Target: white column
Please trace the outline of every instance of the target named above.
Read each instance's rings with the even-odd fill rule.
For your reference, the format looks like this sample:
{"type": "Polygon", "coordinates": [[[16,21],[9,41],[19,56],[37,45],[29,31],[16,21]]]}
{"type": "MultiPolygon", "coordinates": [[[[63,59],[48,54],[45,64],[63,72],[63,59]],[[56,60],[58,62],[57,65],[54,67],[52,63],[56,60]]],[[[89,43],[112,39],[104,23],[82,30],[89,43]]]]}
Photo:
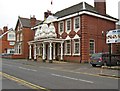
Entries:
{"type": "Polygon", "coordinates": [[[38,50],[38,54],[40,57],[40,45],[39,43],[38,50]]]}
{"type": "Polygon", "coordinates": [[[15,51],[15,55],[17,53],[16,49],[17,51],[16,44],[14,47],[15,51]]]}
{"type": "Polygon", "coordinates": [[[45,54],[46,56],[45,52],[46,50],[45,43],[43,43],[43,57],[42,58],[45,63],[45,54]]]}
{"type": "Polygon", "coordinates": [[[19,54],[19,44],[17,47],[17,54],[19,54]]]}
{"type": "Polygon", "coordinates": [[[32,48],[30,43],[29,48],[29,59],[32,59],[31,54],[31,50],[32,48]]]}
{"type": "Polygon", "coordinates": [[[61,42],[61,60],[63,60],[63,42],[61,42]]]}
{"type": "Polygon", "coordinates": [[[52,42],[50,42],[49,46],[50,50],[50,54],[49,59],[51,63],[52,61],[52,42]]]}
{"type": "Polygon", "coordinates": [[[53,43],[53,58],[55,61],[55,43],[53,43]]]}
{"type": "Polygon", "coordinates": [[[34,44],[34,59],[36,62],[36,44],[34,44]]]}

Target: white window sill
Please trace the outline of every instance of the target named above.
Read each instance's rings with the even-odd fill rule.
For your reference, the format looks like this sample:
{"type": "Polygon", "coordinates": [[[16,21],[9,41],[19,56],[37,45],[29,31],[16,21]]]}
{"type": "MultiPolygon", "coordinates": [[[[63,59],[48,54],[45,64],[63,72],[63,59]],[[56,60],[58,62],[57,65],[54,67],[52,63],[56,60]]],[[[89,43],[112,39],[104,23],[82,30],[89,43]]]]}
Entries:
{"type": "Polygon", "coordinates": [[[73,54],[73,56],[80,56],[80,54],[73,54]]]}
{"type": "Polygon", "coordinates": [[[17,55],[21,55],[23,54],[15,53],[13,54],[17,55]]]}
{"type": "Polygon", "coordinates": [[[65,54],[63,55],[70,56],[71,56],[71,54],[65,54]]]}

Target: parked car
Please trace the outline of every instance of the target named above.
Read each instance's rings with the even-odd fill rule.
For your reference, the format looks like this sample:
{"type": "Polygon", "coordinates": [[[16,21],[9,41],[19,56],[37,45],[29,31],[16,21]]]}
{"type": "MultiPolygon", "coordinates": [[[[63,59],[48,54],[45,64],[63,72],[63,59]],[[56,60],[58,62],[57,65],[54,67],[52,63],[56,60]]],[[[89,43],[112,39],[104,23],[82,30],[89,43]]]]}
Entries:
{"type": "Polygon", "coordinates": [[[94,53],[96,54],[92,54],[90,58],[90,63],[93,67],[98,66],[104,66],[102,65],[111,66],[109,65],[114,66],[120,65],[120,57],[119,59],[120,55],[117,56],[112,54],[111,57],[111,63],[109,60],[109,53],[94,53]]]}

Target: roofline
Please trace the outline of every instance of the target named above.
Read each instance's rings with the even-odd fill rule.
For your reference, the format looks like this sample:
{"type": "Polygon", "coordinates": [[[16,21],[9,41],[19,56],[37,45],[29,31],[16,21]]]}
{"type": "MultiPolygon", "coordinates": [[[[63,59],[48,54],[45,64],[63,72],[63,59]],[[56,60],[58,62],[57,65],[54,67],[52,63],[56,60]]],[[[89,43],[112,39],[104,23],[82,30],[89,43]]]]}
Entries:
{"type": "Polygon", "coordinates": [[[22,22],[21,24],[21,19],[20,18],[22,17],[18,16],[17,25],[16,23],[15,29],[15,31],[17,27],[19,22],[20,22],[20,23],[23,28],[22,22]]]}
{"type": "Polygon", "coordinates": [[[80,15],[85,14],[97,17],[108,20],[116,22],[118,21],[118,19],[112,18],[98,14],[90,11],[84,11],[86,10],[82,11],[66,16],[62,17],[63,18],[58,18],[58,22],[59,21],[73,17],[80,15]]]}

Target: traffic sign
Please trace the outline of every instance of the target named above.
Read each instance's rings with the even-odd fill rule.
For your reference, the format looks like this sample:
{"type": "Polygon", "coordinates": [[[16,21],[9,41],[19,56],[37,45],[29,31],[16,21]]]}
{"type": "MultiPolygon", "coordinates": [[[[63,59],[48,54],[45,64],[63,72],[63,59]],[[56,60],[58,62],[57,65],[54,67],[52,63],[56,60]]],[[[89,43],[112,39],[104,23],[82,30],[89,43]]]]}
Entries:
{"type": "Polygon", "coordinates": [[[120,30],[119,29],[117,30],[111,30],[107,33],[106,37],[106,41],[107,45],[109,43],[120,43],[120,30]]]}

